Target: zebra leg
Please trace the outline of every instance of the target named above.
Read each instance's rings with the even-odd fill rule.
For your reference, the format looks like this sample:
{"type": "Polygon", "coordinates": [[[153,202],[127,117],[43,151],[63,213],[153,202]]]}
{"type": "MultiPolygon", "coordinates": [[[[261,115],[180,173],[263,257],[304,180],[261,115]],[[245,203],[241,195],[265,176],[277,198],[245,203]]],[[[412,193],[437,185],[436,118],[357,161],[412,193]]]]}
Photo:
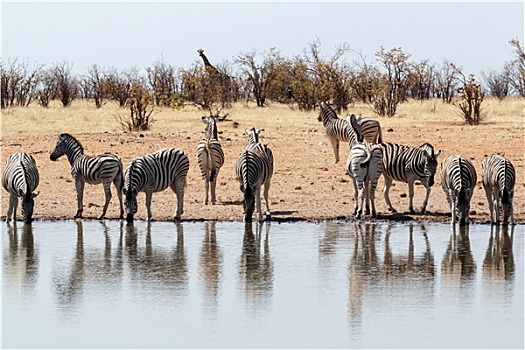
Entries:
{"type": "Polygon", "coordinates": [[[16,222],[16,211],[18,204],[18,196],[12,193],[10,193],[9,201],[9,205],[6,218],[6,222],[9,222],[11,218],[11,216],[13,217],[13,221],[16,222]]]}
{"type": "Polygon", "coordinates": [[[488,203],[491,224],[493,224],[495,223],[493,213],[494,208],[493,197],[491,189],[484,185],[486,196],[488,203]]]}
{"type": "Polygon", "coordinates": [[[216,185],[219,171],[217,169],[216,172],[214,179],[210,184],[211,196],[211,201],[212,205],[215,205],[216,203],[216,185]]]}
{"type": "MultiPolygon", "coordinates": [[[[431,187],[429,186],[427,187],[426,188],[426,194],[425,199],[422,206],[421,210],[421,214],[425,214],[426,210],[426,206],[427,206],[431,191],[431,187]]],[[[412,197],[410,198],[413,198],[413,194],[412,192],[412,197]]],[[[411,204],[412,206],[412,201],[411,204]]]]}
{"type": "Polygon", "coordinates": [[[334,164],[336,164],[338,163],[340,159],[339,158],[339,141],[336,139],[329,138],[333,149],[334,155],[335,161],[334,159],[334,164]]]}
{"type": "Polygon", "coordinates": [[[495,192],[494,194],[495,198],[494,199],[495,215],[496,223],[497,224],[499,225],[501,221],[500,219],[501,217],[501,213],[502,207],[500,203],[501,203],[501,198],[495,192]]]}
{"type": "Polygon", "coordinates": [[[354,189],[354,210],[352,214],[352,215],[356,216],[358,211],[358,191],[357,180],[353,177],[351,177],[352,182],[354,189]]]}
{"type": "Polygon", "coordinates": [[[269,206],[269,202],[268,197],[270,186],[270,178],[264,185],[264,196],[266,207],[266,220],[270,220],[271,219],[271,215],[269,206]]]}
{"type": "Polygon", "coordinates": [[[75,218],[82,218],[83,208],[83,199],[84,185],[85,185],[84,181],[78,178],[76,180],[75,178],[75,183],[77,194],[77,212],[74,217],[75,218]]]}
{"type": "Polygon", "coordinates": [[[409,210],[410,214],[415,214],[415,212],[413,208],[414,187],[414,183],[413,181],[409,181],[408,183],[409,191],[409,210]]]}
{"type": "Polygon", "coordinates": [[[257,185],[256,188],[255,195],[256,209],[258,212],[258,221],[260,222],[264,221],[263,220],[261,205],[261,197],[260,199],[261,191],[261,185],[257,185]]]}
{"type": "Polygon", "coordinates": [[[370,195],[369,193],[371,205],[372,211],[372,216],[373,218],[377,218],[377,214],[375,204],[375,193],[377,186],[377,180],[370,182],[370,195]]]}
{"type": "Polygon", "coordinates": [[[148,191],[148,192],[145,193],[145,201],[147,212],[147,219],[146,219],[148,222],[152,220],[151,206],[152,196],[153,193],[148,191]]]}
{"type": "MultiPolygon", "coordinates": [[[[456,201],[457,201],[456,197],[454,193],[449,193],[448,198],[450,198],[449,202],[451,211],[452,219],[451,223],[454,225],[456,223],[457,219],[457,212],[456,201]]],[[[453,190],[448,190],[451,192],[453,192],[453,190]]]]}
{"type": "Polygon", "coordinates": [[[175,194],[176,194],[177,200],[177,209],[175,215],[174,213],[174,218],[175,222],[180,220],[183,213],[184,191],[185,180],[182,181],[176,181],[171,184],[170,187],[175,194]]]}
{"type": "Polygon", "coordinates": [[[102,213],[101,214],[98,218],[98,220],[106,219],[105,218],[105,216],[112,196],[111,194],[111,190],[110,185],[111,187],[111,182],[104,182],[103,185],[105,196],[105,202],[102,213]]]}
{"type": "Polygon", "coordinates": [[[365,192],[365,197],[366,201],[365,210],[365,215],[370,215],[370,200],[369,191],[370,185],[369,187],[370,180],[367,175],[367,177],[364,182],[365,192]]]}
{"type": "Polygon", "coordinates": [[[122,197],[122,194],[123,182],[121,177],[119,176],[117,176],[113,181],[114,185],[116,189],[117,195],[119,202],[120,208],[120,212],[119,219],[121,220],[125,217],[123,216],[124,212],[123,203],[122,197]]]}
{"type": "Polygon", "coordinates": [[[385,200],[389,211],[395,213],[397,212],[395,208],[391,205],[391,202],[389,198],[389,190],[392,184],[393,180],[385,175],[384,178],[384,184],[383,191],[385,200]]]}
{"type": "MultiPolygon", "coordinates": [[[[205,191],[205,197],[204,204],[207,205],[208,205],[209,199],[208,192],[209,194],[210,186],[209,179],[207,176],[205,179],[204,177],[205,191]]],[[[212,197],[212,203],[213,201],[213,195],[212,197]]]]}
{"type": "Polygon", "coordinates": [[[364,181],[358,181],[357,186],[358,186],[359,194],[359,203],[357,213],[355,217],[356,219],[360,219],[362,214],[363,209],[363,205],[365,194],[365,190],[366,188],[363,182],[364,181]]]}

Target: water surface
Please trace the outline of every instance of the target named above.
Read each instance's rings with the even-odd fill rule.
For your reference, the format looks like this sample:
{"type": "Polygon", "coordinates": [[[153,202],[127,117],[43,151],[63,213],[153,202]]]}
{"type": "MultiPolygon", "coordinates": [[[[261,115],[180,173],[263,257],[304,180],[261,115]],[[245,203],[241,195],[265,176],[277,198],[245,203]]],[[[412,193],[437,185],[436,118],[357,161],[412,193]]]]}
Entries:
{"type": "Polygon", "coordinates": [[[71,221],[2,225],[2,343],[4,348],[394,348],[524,348],[524,226],[496,227],[475,224],[466,230],[440,224],[357,224],[349,222],[244,224],[231,222],[136,223],[132,226],[116,221],[71,221]]]}

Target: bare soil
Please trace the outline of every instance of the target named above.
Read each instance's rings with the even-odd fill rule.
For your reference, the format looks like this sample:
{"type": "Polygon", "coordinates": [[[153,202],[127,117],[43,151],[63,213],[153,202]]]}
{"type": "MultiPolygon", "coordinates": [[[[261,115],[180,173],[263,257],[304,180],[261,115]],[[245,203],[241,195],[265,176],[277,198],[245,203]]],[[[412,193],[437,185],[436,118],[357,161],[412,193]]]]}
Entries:
{"type": "MultiPolygon", "coordinates": [[[[246,143],[244,129],[251,126],[262,128],[262,141],[270,146],[274,153],[275,165],[269,198],[273,221],[317,221],[337,219],[351,219],[354,205],[352,184],[343,169],[348,155],[348,145],[340,145],[341,162],[335,165],[332,149],[321,124],[316,121],[316,114],[305,114],[296,121],[245,118],[238,116],[218,124],[226,161],[218,176],[217,205],[204,205],[204,186],[196,160],[196,145],[201,138],[204,127],[198,114],[183,125],[192,125],[189,130],[182,130],[175,122],[169,127],[158,127],[142,133],[98,132],[82,132],[74,134],[83,144],[87,156],[110,152],[120,155],[125,169],[132,158],[168,147],[175,147],[187,152],[191,164],[185,193],[183,221],[208,220],[242,221],[242,194],[235,176],[234,163],[246,143]]],[[[442,151],[439,161],[452,154],[461,154],[472,159],[478,173],[478,181],[471,204],[471,220],[481,223],[489,219],[487,200],[481,184],[481,162],[486,155],[500,152],[512,161],[518,174],[514,198],[514,215],[517,222],[525,222],[524,139],[523,118],[518,118],[514,124],[490,122],[477,126],[468,126],[459,121],[424,121],[381,118],[384,141],[415,145],[429,142],[442,151]]],[[[76,194],[67,159],[63,157],[56,162],[50,162],[49,154],[55,145],[57,132],[34,133],[10,132],[1,136],[2,170],[10,153],[22,151],[30,153],[35,157],[40,173],[40,195],[36,199],[34,218],[44,220],[72,219],[76,211],[76,194]]],[[[380,220],[416,220],[446,222],[450,221],[450,211],[443,192],[438,171],[425,216],[408,214],[408,185],[396,181],[390,192],[390,197],[399,214],[389,214],[382,192],[383,182],[382,177],[375,198],[380,220]]],[[[154,220],[171,220],[176,208],[176,195],[170,189],[153,195],[152,209],[154,220]]],[[[84,196],[84,219],[96,219],[101,212],[104,201],[102,185],[86,185],[84,196]]],[[[107,215],[108,219],[118,219],[119,209],[114,187],[112,187],[113,196],[107,215]]],[[[415,187],[414,208],[420,208],[425,195],[425,188],[418,183],[415,187]]],[[[144,194],[140,194],[137,219],[145,219],[144,194]]],[[[2,190],[1,214],[4,220],[8,204],[6,192],[2,190]]]]}

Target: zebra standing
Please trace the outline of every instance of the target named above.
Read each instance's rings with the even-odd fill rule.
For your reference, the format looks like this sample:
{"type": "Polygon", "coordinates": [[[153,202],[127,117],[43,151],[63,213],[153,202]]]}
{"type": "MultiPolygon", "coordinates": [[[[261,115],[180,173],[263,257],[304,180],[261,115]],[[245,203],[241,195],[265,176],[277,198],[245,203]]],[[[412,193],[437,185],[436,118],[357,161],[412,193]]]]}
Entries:
{"type": "Polygon", "coordinates": [[[273,155],[271,149],[265,144],[259,143],[260,129],[251,128],[253,129],[245,129],[245,132],[248,136],[248,144],[240,154],[236,163],[236,175],[240,185],[240,189],[244,195],[243,203],[244,213],[244,222],[251,222],[255,204],[256,204],[259,216],[258,220],[263,221],[261,206],[261,187],[264,183],[264,197],[266,205],[266,214],[267,220],[270,216],[268,196],[271,178],[273,174],[273,155]]]}
{"type": "Polygon", "coordinates": [[[503,211],[503,222],[507,224],[510,215],[511,220],[511,224],[514,224],[513,207],[513,200],[515,181],[516,176],[514,167],[508,159],[498,155],[489,155],[482,162],[482,183],[485,190],[490,212],[491,224],[500,223],[500,211],[503,211]],[[493,219],[495,215],[496,220],[493,219]]]}
{"type": "Polygon", "coordinates": [[[12,214],[14,222],[16,219],[16,212],[18,204],[18,197],[22,199],[21,209],[25,223],[31,223],[34,206],[34,198],[38,196],[39,192],[34,192],[39,183],[39,173],[37,168],[35,159],[30,154],[19,152],[9,156],[6,163],[2,178],[2,184],[4,188],[9,194],[9,205],[6,218],[6,221],[9,222],[12,214]]]}
{"type": "Polygon", "coordinates": [[[396,212],[391,203],[389,196],[389,190],[392,184],[393,180],[407,182],[409,187],[409,210],[413,215],[415,212],[413,208],[414,184],[416,180],[420,181],[426,189],[426,195],[421,209],[421,213],[425,213],[431,190],[431,188],[434,184],[434,178],[437,168],[437,158],[441,152],[441,150],[435,153],[432,145],[426,143],[419,147],[409,146],[385,142],[379,144],[382,150],[382,156],[384,183],[383,189],[385,200],[391,212],[396,212]]]}
{"type": "Polygon", "coordinates": [[[379,145],[365,142],[355,144],[350,150],[346,165],[346,173],[353,179],[354,191],[354,202],[355,200],[354,214],[358,220],[361,216],[365,194],[367,198],[367,210],[368,208],[368,198],[370,198],[372,209],[372,217],[377,217],[375,205],[375,192],[379,178],[382,172],[382,151],[379,145]],[[359,193],[359,202],[358,199],[358,191],[359,193]]]}
{"type": "Polygon", "coordinates": [[[123,192],[126,197],[125,202],[126,211],[127,215],[126,219],[129,223],[133,222],[133,217],[136,213],[138,208],[137,201],[137,196],[138,192],[145,192],[146,198],[147,219],[149,222],[152,218],[151,207],[152,193],[165,190],[169,186],[177,197],[177,209],[174,215],[174,220],[179,220],[183,212],[184,189],[186,182],[186,178],[190,164],[188,156],[182,151],[175,148],[166,148],[150,154],[135,158],[130,163],[125,172],[125,176],[123,192]]]}
{"type": "Polygon", "coordinates": [[[102,220],[105,216],[112,196],[110,187],[112,182],[116,188],[120,206],[120,212],[119,219],[123,219],[122,185],[123,187],[123,166],[120,158],[114,154],[108,153],[92,157],[84,155],[84,149],[80,142],[70,134],[63,133],[58,136],[58,140],[56,145],[50,156],[51,161],[55,161],[63,155],[66,155],[71,167],[71,174],[75,183],[77,195],[77,212],[73,218],[81,218],[83,211],[83,195],[85,183],[96,185],[102,183],[105,195],[105,203],[101,215],[97,218],[102,220]]]}
{"type": "MultiPolygon", "coordinates": [[[[323,123],[327,137],[328,137],[332,145],[335,159],[334,163],[339,163],[339,141],[350,142],[350,147],[353,145],[349,139],[350,130],[347,122],[343,119],[338,118],[336,113],[325,101],[321,102],[318,117],[318,121],[323,123]]],[[[374,143],[378,143],[382,142],[380,123],[376,120],[369,118],[363,118],[359,115],[356,119],[359,125],[364,138],[367,142],[374,143]]]]}
{"type": "Polygon", "coordinates": [[[469,220],[470,201],[477,181],[477,175],[474,167],[471,161],[458,155],[454,155],[446,158],[441,165],[441,184],[451,211],[452,219],[452,224],[456,224],[456,217],[458,214],[460,221],[460,225],[468,224],[469,220]]]}
{"type": "Polygon", "coordinates": [[[211,186],[211,203],[215,205],[216,201],[215,191],[217,178],[220,169],[224,163],[224,154],[217,135],[217,127],[218,117],[207,117],[203,116],[202,119],[203,123],[206,124],[205,133],[205,138],[200,141],[197,147],[197,157],[198,163],[205,186],[205,199],[204,203],[208,205],[208,193],[211,186]]]}

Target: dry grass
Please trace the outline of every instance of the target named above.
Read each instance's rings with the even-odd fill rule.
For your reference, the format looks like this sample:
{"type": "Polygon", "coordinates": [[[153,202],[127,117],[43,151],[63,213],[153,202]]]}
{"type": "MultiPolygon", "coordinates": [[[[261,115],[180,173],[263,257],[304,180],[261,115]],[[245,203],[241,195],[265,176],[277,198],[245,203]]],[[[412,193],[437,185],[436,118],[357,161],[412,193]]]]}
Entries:
{"type": "MultiPolygon", "coordinates": [[[[48,156],[56,141],[56,134],[63,132],[73,133],[82,142],[89,156],[109,151],[119,154],[125,167],[133,157],[149,153],[164,147],[177,147],[189,154],[191,165],[185,199],[185,213],[182,219],[242,220],[241,194],[236,183],[233,165],[245,143],[244,128],[257,126],[263,130],[263,142],[268,143],[274,152],[275,170],[270,193],[270,203],[276,219],[308,219],[315,220],[348,217],[353,209],[352,189],[344,170],[344,164],[348,153],[347,146],[341,145],[341,163],[334,165],[332,149],[317,118],[317,111],[305,112],[295,111],[286,106],[276,104],[266,108],[237,104],[229,113],[228,119],[218,125],[227,161],[220,174],[217,192],[219,205],[213,207],[203,205],[203,186],[195,159],[195,147],[203,135],[202,111],[192,108],[177,110],[162,108],[157,110],[151,130],[140,133],[124,133],[115,119],[116,114],[127,115],[128,111],[120,108],[114,103],[108,103],[98,110],[88,101],[74,101],[72,107],[64,108],[57,103],[46,109],[36,106],[10,109],[2,112],[2,167],[8,155],[16,151],[24,151],[34,154],[41,173],[40,195],[35,212],[36,218],[72,218],[76,204],[74,188],[69,173],[69,165],[64,158],[56,163],[50,162],[48,156]]],[[[520,220],[525,219],[524,143],[524,99],[508,98],[503,101],[487,98],[483,103],[483,122],[477,126],[465,125],[457,108],[439,100],[413,101],[399,105],[398,114],[391,118],[380,118],[384,140],[413,145],[429,142],[443,151],[440,161],[450,154],[461,154],[472,159],[478,171],[478,184],[473,200],[474,218],[484,222],[488,217],[485,195],[479,183],[481,173],[480,164],[485,155],[496,153],[505,154],[515,165],[518,175],[515,198],[515,215],[520,220]]],[[[448,209],[438,176],[428,205],[431,215],[417,218],[432,220],[447,220],[448,209]]],[[[168,191],[153,195],[153,216],[158,219],[167,219],[173,214],[175,203],[174,195],[168,191]]],[[[101,186],[87,186],[84,199],[86,217],[97,217],[103,198],[101,186]]],[[[390,192],[394,207],[403,212],[408,207],[407,184],[396,183],[390,192]]],[[[355,104],[347,112],[375,117],[368,105],[355,104]]],[[[378,211],[386,216],[386,206],[379,190],[376,195],[378,211]]],[[[415,207],[420,206],[425,193],[421,186],[416,186],[415,207]]],[[[117,212],[116,198],[113,198],[108,213],[109,217],[115,217],[117,212]]],[[[139,217],[144,216],[143,199],[139,199],[139,217]]],[[[6,215],[7,202],[2,199],[2,216],[6,215]]]]}

